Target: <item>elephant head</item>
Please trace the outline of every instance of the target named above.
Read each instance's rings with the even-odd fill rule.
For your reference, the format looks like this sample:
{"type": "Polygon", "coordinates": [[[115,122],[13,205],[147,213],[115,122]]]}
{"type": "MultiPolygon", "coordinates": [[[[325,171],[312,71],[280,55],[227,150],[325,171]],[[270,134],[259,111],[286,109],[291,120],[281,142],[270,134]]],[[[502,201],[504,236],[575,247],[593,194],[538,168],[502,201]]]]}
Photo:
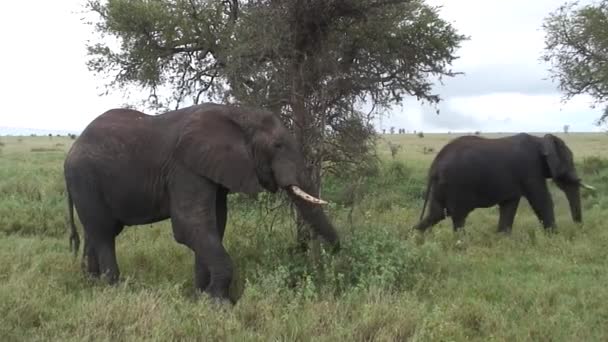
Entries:
{"type": "Polygon", "coordinates": [[[563,140],[552,134],[546,134],[543,138],[542,148],[546,163],[547,168],[546,173],[548,178],[552,178],[556,185],[566,194],[570,207],[572,218],[575,222],[582,222],[582,216],[580,194],[580,187],[582,187],[593,190],[593,187],[584,183],[578,176],[575,168],[572,151],[567,146],[563,140]]]}
{"type": "Polygon", "coordinates": [[[326,202],[317,198],[301,152],[293,136],[277,116],[270,112],[239,107],[212,105],[208,104],[198,108],[183,128],[176,151],[182,162],[202,175],[234,192],[253,194],[264,189],[274,193],[280,189],[285,190],[300,212],[303,218],[309,223],[313,230],[334,246],[334,250],[339,250],[339,238],[320,205],[326,202]]]}

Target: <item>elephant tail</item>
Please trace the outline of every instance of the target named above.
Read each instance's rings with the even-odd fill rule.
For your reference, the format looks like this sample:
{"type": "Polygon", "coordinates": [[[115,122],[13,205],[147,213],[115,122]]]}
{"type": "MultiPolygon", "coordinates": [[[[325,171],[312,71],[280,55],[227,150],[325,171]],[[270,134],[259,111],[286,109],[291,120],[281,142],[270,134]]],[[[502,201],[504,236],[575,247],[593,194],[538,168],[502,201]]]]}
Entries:
{"type": "Polygon", "coordinates": [[[74,220],[74,210],[72,197],[70,193],[69,189],[67,189],[68,205],[68,216],[71,228],[71,232],[69,240],[70,246],[70,250],[73,250],[75,258],[77,256],[80,244],[80,239],[74,220]]]}
{"type": "Polygon", "coordinates": [[[419,220],[420,221],[423,219],[426,207],[428,202],[430,191],[432,184],[432,178],[429,174],[429,178],[428,180],[426,189],[425,194],[424,201],[422,209],[419,220]]]}

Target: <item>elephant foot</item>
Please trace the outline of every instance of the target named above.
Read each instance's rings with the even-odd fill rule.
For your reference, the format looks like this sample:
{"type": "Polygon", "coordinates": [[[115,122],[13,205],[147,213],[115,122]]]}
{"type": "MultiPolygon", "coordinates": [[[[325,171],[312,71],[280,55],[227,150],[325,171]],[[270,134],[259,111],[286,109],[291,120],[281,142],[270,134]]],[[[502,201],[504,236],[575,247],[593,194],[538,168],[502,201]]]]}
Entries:
{"type": "Polygon", "coordinates": [[[212,293],[207,290],[203,291],[197,288],[194,295],[195,299],[199,299],[205,296],[211,304],[219,308],[224,307],[231,307],[236,305],[236,300],[234,300],[229,296],[225,296],[212,293]]]}

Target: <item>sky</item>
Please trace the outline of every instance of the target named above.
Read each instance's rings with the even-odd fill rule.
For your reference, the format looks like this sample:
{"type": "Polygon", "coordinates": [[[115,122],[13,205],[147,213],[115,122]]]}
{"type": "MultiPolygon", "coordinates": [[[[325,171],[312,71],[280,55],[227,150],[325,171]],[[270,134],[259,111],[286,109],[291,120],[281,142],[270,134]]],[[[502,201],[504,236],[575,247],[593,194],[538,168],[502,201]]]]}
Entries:
{"type": "MultiPolygon", "coordinates": [[[[591,99],[586,96],[579,96],[564,103],[555,83],[549,79],[548,65],[540,60],[544,44],[543,19],[566,0],[426,0],[430,4],[443,6],[440,12],[442,17],[454,25],[460,33],[470,37],[455,54],[459,56],[451,68],[464,74],[446,80],[434,89],[443,100],[438,106],[440,113],[436,114],[433,108],[409,99],[376,122],[377,129],[394,127],[427,132],[536,132],[559,131],[567,124],[571,131],[600,131],[593,123],[601,114],[601,108],[590,109],[591,99]]],[[[56,130],[79,132],[98,115],[109,109],[123,106],[127,99],[117,92],[101,97],[105,81],[87,70],[85,42],[93,37],[91,28],[82,22],[85,0],[0,1],[0,97],[2,101],[0,112],[0,133],[21,128],[56,130]]]]}

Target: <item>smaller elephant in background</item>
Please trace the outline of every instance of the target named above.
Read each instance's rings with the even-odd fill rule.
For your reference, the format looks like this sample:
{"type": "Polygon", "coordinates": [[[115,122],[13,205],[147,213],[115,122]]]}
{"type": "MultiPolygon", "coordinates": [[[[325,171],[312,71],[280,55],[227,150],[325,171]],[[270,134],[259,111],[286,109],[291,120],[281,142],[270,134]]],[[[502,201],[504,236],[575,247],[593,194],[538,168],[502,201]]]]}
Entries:
{"type": "Polygon", "coordinates": [[[510,233],[521,197],[525,197],[545,229],[555,228],[554,205],[545,179],[551,178],[560,189],[565,193],[569,203],[573,221],[582,222],[580,187],[595,189],[581,181],[576,172],[572,152],[561,138],[548,133],[542,137],[521,133],[512,136],[494,139],[477,136],[463,136],[454,139],[441,149],[432,163],[429,172],[424,204],[419,222],[412,228],[423,231],[450,215],[455,231],[463,227],[468,214],[476,208],[486,208],[499,205],[498,231],[510,233]],[[430,210],[425,218],[424,214],[428,202],[430,210]]]}

